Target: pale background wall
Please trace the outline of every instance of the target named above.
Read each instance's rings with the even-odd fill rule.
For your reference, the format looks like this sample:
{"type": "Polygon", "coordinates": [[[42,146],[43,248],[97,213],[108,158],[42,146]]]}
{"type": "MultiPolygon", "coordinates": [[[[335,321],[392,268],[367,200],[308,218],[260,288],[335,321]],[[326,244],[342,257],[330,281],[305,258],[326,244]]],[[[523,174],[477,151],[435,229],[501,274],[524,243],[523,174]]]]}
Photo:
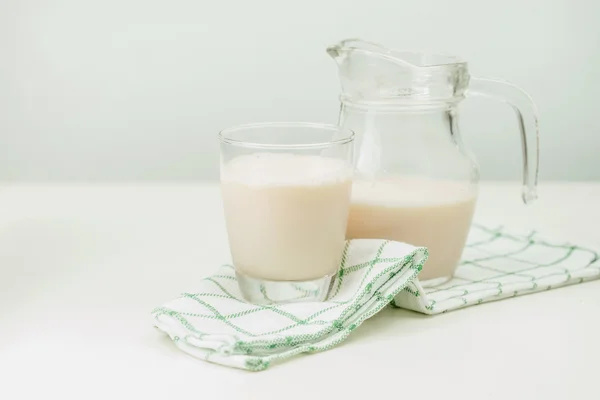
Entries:
{"type": "MultiPolygon", "coordinates": [[[[326,46],[346,37],[359,37],[395,47],[452,53],[468,58],[473,75],[501,77],[521,85],[536,99],[540,112],[542,135],[542,179],[600,180],[600,110],[597,99],[600,87],[600,2],[595,0],[454,0],[450,1],[402,0],[311,0],[295,1],[273,0],[102,0],[0,0],[0,180],[61,181],[216,179],[218,173],[216,131],[233,124],[265,120],[305,120],[336,122],[338,83],[334,64],[325,53],[326,46]]],[[[479,159],[484,179],[519,179],[520,144],[511,110],[467,100],[463,106],[462,125],[465,140],[479,159]]]]}

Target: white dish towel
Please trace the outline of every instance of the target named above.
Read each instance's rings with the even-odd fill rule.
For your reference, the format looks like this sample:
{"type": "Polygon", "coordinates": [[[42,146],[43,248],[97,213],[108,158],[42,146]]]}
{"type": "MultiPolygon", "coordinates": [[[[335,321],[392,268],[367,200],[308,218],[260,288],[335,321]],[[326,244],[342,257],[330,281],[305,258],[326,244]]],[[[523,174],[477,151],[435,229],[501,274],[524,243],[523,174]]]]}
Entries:
{"type": "Polygon", "coordinates": [[[453,279],[438,286],[422,285],[417,278],[427,255],[427,250],[403,243],[370,239],[348,240],[340,272],[335,279],[331,293],[325,302],[301,303],[266,306],[249,304],[242,299],[232,266],[222,266],[212,275],[197,283],[193,292],[187,292],[153,310],[152,314],[155,327],[167,334],[180,349],[193,356],[216,364],[256,371],[264,370],[274,363],[301,353],[312,353],[326,350],[340,343],[365,320],[389,304],[427,314],[435,314],[492,301],[528,294],[600,278],[600,263],[597,251],[565,243],[548,242],[533,232],[525,234],[510,233],[501,228],[492,229],[480,226],[473,226],[461,263],[453,279]]]}

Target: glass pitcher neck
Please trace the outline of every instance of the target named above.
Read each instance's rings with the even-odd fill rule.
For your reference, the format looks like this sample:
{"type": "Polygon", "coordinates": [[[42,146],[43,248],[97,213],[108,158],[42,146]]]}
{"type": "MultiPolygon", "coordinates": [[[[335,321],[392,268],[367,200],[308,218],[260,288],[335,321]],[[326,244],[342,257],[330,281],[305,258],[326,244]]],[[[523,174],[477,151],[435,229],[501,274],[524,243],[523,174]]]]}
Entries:
{"type": "Polygon", "coordinates": [[[452,103],[463,98],[469,82],[469,76],[467,63],[455,57],[439,54],[391,50],[372,42],[368,42],[357,39],[347,39],[327,48],[327,53],[337,62],[342,89],[342,101],[356,104],[365,103],[393,105],[452,103]]]}
{"type": "Polygon", "coordinates": [[[425,114],[429,113],[446,112],[455,109],[464,96],[442,99],[432,99],[430,98],[422,100],[411,99],[383,100],[374,100],[358,99],[343,93],[339,97],[340,104],[343,109],[358,112],[372,112],[389,114],[400,113],[406,113],[425,114]]]}
{"type": "Polygon", "coordinates": [[[390,136],[390,143],[397,143],[402,140],[412,141],[416,137],[421,139],[430,138],[427,140],[445,140],[448,135],[458,138],[460,134],[457,119],[458,112],[455,107],[397,107],[384,109],[371,107],[364,108],[346,104],[342,104],[338,120],[339,126],[346,126],[355,131],[358,139],[365,134],[371,135],[376,134],[383,138],[390,136]]]}

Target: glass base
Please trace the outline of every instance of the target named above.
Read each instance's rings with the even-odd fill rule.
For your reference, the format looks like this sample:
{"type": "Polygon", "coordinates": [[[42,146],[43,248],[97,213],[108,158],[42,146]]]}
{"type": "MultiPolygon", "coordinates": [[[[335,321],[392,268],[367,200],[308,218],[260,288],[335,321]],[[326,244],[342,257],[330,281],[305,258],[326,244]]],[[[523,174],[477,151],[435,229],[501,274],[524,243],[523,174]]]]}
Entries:
{"type": "Polygon", "coordinates": [[[241,292],[245,300],[251,303],[263,305],[305,302],[320,302],[326,299],[334,279],[335,273],[318,279],[306,281],[273,281],[251,277],[236,270],[236,275],[241,292]]]}

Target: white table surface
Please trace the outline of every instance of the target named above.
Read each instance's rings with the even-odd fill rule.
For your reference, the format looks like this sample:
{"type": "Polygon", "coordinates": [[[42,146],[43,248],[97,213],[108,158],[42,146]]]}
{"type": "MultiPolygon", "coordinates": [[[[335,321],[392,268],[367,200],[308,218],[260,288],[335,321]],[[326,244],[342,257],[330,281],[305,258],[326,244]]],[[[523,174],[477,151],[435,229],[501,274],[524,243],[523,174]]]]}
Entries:
{"type": "MultiPolygon", "coordinates": [[[[292,359],[259,373],[230,369],[197,360],[176,349],[167,337],[152,327],[150,310],[188,288],[218,264],[229,261],[218,187],[210,184],[122,185],[74,186],[6,185],[0,187],[0,399],[17,399],[58,394],[64,399],[150,399],[212,399],[216,398],[265,399],[435,398],[486,399],[600,399],[600,281],[489,303],[433,317],[388,308],[364,323],[340,346],[329,351],[292,359]]],[[[537,204],[523,206],[517,184],[483,184],[476,216],[478,222],[536,228],[545,234],[600,248],[600,183],[543,183],[537,204]]]]}

